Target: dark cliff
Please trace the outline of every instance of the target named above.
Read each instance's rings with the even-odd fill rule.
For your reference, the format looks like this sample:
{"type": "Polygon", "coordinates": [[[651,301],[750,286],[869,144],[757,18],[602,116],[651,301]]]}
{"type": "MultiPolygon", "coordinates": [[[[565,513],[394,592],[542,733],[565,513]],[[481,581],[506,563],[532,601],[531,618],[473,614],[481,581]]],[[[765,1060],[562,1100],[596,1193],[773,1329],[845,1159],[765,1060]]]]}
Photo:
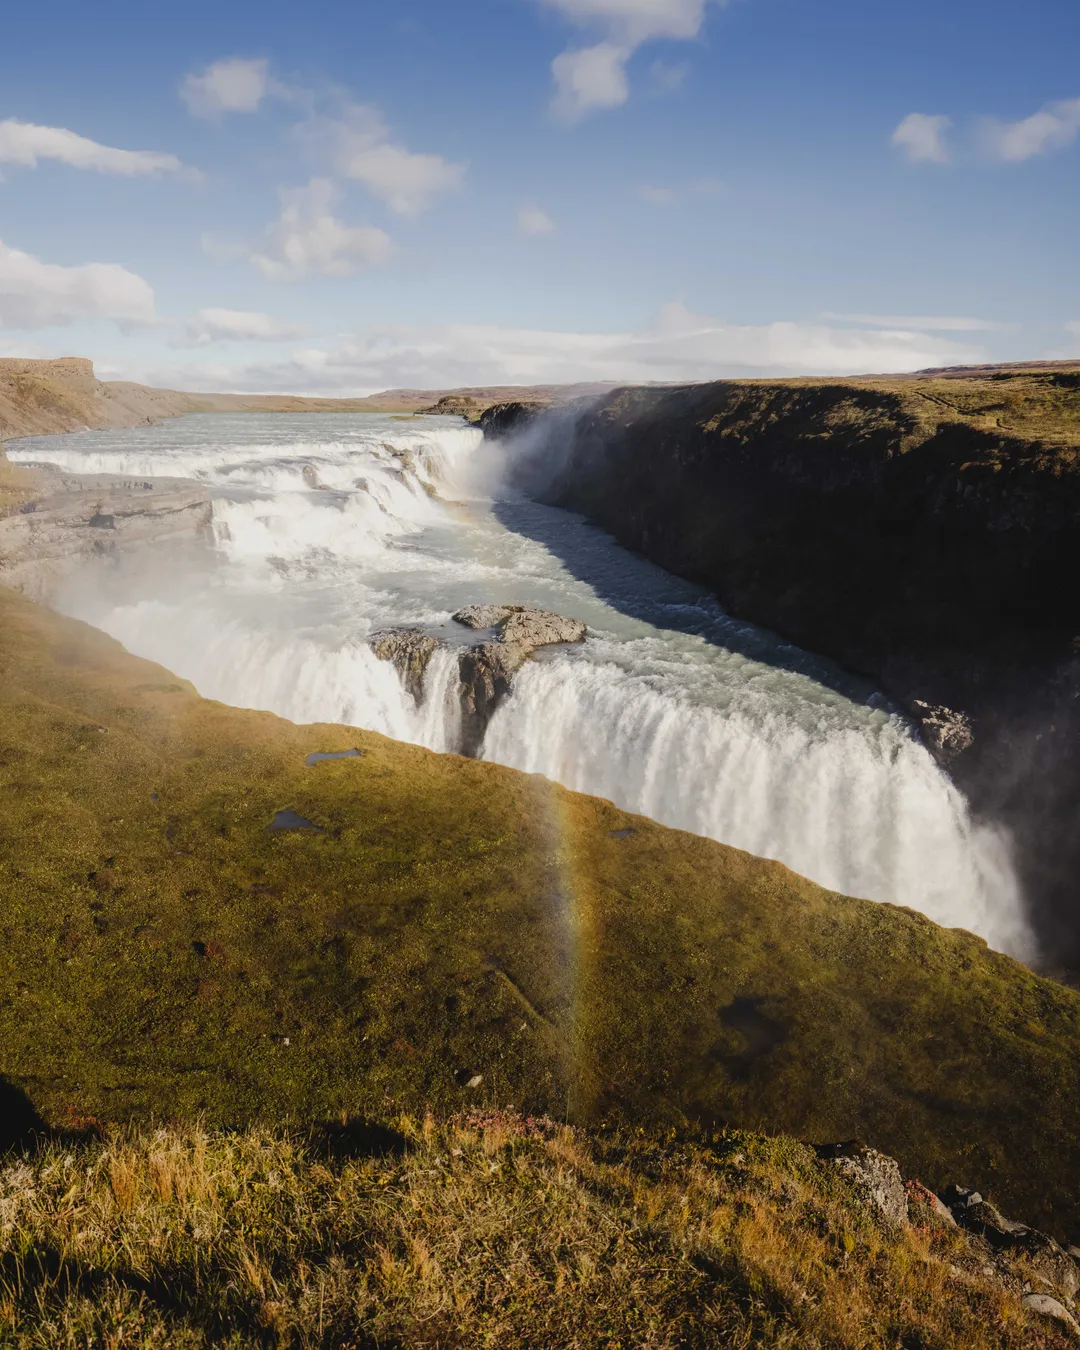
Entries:
{"type": "Polygon", "coordinates": [[[537,496],[584,515],[660,565],[709,586],[729,610],[870,676],[922,722],[926,738],[982,813],[1008,825],[1015,832],[1021,868],[1051,962],[1080,965],[1080,772],[1076,752],[1080,716],[1080,420],[1080,373],[1035,369],[966,379],[738,382],[663,389],[623,389],[575,417],[492,410],[487,430],[520,438],[519,468],[537,496]]]}

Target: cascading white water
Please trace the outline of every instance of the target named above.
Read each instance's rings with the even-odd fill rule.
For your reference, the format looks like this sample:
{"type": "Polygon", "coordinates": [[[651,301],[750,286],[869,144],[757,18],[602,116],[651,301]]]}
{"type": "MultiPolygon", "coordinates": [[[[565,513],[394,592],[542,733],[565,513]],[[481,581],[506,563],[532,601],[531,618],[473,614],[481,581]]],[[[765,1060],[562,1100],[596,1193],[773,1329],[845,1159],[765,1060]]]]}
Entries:
{"type": "Polygon", "coordinates": [[[60,596],[61,606],[188,678],[208,697],[269,710],[302,722],[337,720],[445,751],[457,746],[456,656],[447,649],[433,657],[418,708],[391,664],[377,659],[365,640],[374,630],[407,624],[442,627],[457,607],[481,601],[532,604],[584,619],[591,631],[584,646],[548,652],[526,665],[486,732],[483,757],[532,771],[663,821],[780,860],[832,889],[915,907],[942,923],[970,928],[1001,949],[1030,956],[1032,943],[1003,837],[971,821],[966,804],[904,722],[872,690],[760,630],[732,621],[701,591],[624,552],[607,537],[569,514],[515,499],[497,487],[496,461],[479,432],[445,418],[405,423],[372,415],[195,416],[162,427],[27,441],[8,447],[14,460],[45,459],[72,471],[190,476],[208,482],[214,497],[214,559],[141,559],[137,571],[84,578],[60,596]]]}

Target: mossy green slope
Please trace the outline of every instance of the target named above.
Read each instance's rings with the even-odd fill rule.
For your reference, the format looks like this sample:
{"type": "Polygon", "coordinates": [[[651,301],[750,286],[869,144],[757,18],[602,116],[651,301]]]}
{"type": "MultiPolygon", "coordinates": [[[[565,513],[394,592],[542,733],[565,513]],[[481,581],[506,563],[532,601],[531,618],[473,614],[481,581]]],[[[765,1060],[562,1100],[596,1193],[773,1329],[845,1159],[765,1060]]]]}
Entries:
{"type": "Polygon", "coordinates": [[[835,895],[775,864],[653,823],[503,767],[435,754],[344,727],[302,726],[199,699],[191,687],[97,632],[0,590],[0,1072],[51,1122],[204,1116],[225,1125],[257,1119],[296,1123],[489,1099],[579,1119],[613,1116],[650,1123],[720,1122],[823,1139],[864,1137],[932,1184],[966,1179],[992,1189],[1014,1214],[1058,1228],[1068,1225],[1080,1192],[1079,994],[1038,978],[967,933],[943,930],[912,912],[835,895]],[[281,810],[295,811],[322,831],[267,829],[281,810]],[[309,753],[356,748],[361,755],[307,765],[309,753]]]}

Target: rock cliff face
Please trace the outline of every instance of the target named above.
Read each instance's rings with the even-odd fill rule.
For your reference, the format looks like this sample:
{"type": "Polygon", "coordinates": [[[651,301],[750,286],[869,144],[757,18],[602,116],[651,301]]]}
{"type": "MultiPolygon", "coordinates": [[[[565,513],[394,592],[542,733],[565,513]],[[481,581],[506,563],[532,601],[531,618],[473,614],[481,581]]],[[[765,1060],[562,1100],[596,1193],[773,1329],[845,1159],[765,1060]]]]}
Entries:
{"type": "Polygon", "coordinates": [[[1080,962],[1080,761],[1080,591],[1073,583],[1080,561],[1080,374],[1072,370],[1005,371],[980,379],[747,382],[618,391],[572,420],[506,408],[488,414],[489,434],[529,428],[517,466],[524,485],[544,500],[582,513],[652,561],[711,587],[732,613],[760,623],[875,679],[921,723],[926,739],[981,810],[1015,830],[1022,868],[1049,954],[1075,966],[1080,962]]]}
{"type": "Polygon", "coordinates": [[[87,562],[138,546],[202,536],[210,530],[211,506],[206,487],[186,480],[165,478],[139,479],[108,475],[76,476],[42,468],[22,473],[23,488],[17,502],[0,511],[0,583],[36,597],[46,596],[56,582],[87,562]]]}

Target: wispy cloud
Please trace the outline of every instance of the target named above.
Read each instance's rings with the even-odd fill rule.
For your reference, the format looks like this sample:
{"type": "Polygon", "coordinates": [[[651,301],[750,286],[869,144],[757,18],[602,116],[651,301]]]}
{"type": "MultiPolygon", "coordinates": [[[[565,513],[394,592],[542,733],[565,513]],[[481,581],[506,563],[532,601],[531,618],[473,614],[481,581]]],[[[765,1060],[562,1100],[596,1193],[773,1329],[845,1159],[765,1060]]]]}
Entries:
{"type": "Polygon", "coordinates": [[[204,308],[185,324],[184,336],[172,344],[179,347],[204,347],[212,344],[237,341],[265,341],[272,342],[291,341],[308,335],[306,326],[283,322],[263,312],[241,311],[224,308],[204,308]]]}
{"type": "Polygon", "coordinates": [[[688,199],[699,198],[714,198],[722,195],[725,189],[721,182],[711,179],[701,179],[682,187],[676,188],[646,184],[639,185],[636,190],[638,196],[652,205],[663,208],[670,208],[688,199]]]}
{"type": "Polygon", "coordinates": [[[638,195],[644,200],[652,205],[665,208],[673,206],[679,201],[679,194],[673,189],[665,187],[643,184],[637,190],[638,195]]]}
{"type": "Polygon", "coordinates": [[[518,230],[525,236],[536,236],[549,234],[555,231],[555,224],[549,215],[534,204],[526,204],[518,211],[518,230]]]}
{"type": "Polygon", "coordinates": [[[948,163],[950,156],[945,140],[946,133],[952,126],[951,118],[943,115],[929,115],[915,112],[908,115],[901,121],[892,134],[892,143],[903,151],[911,162],[948,163]]]}
{"type": "Polygon", "coordinates": [[[314,117],[297,128],[297,135],[339,175],[361,183],[395,213],[407,216],[416,215],[428,208],[437,195],[461,188],[466,170],[465,164],[452,162],[437,154],[417,152],[397,143],[377,110],[359,104],[346,104],[338,116],[314,117]]]}
{"type": "Polygon", "coordinates": [[[284,93],[284,88],[270,76],[268,61],[264,58],[233,57],[214,62],[199,73],[188,73],[181,85],[179,93],[193,115],[203,117],[215,117],[225,113],[254,113],[268,95],[284,93]]]}
{"type": "Polygon", "coordinates": [[[821,315],[825,320],[907,331],[936,332],[994,332],[1007,331],[1011,325],[978,318],[939,316],[889,316],[827,312],[821,315]]]}
{"type": "Polygon", "coordinates": [[[306,187],[282,190],[282,208],[279,220],[268,230],[265,250],[252,251],[250,258],[253,265],[271,280],[294,282],[312,276],[347,276],[361,268],[385,264],[392,254],[393,244],[388,234],[375,227],[346,225],[332,214],[340,192],[331,180],[315,177],[306,187]]]}
{"type": "Polygon", "coordinates": [[[81,319],[111,319],[122,325],[142,325],[155,323],[154,293],[143,278],[119,265],[108,263],[91,263],[79,266],[66,266],[44,262],[32,255],[9,247],[0,242],[0,328],[30,329],[69,324],[81,319]]]}
{"type": "Polygon", "coordinates": [[[846,329],[819,323],[782,322],[757,326],[734,325],[693,313],[678,302],[667,305],[653,323],[639,332],[577,333],[467,325],[385,328],[334,347],[293,352],[284,360],[237,365],[196,365],[153,373],[152,378],[175,387],[334,394],[362,394],[393,387],[443,388],[474,384],[567,383],[583,381],[636,382],[686,382],[738,376],[829,375],[899,371],[983,360],[982,348],[925,333],[846,329]]]}
{"type": "MultiPolygon", "coordinates": [[[[554,60],[552,70],[556,90],[552,108],[558,120],[571,124],[593,110],[614,108],[628,101],[630,89],[626,65],[637,49],[654,38],[691,40],[699,36],[710,0],[543,0],[577,24],[598,30],[602,39],[593,45],[569,49],[554,60]]],[[[677,83],[681,83],[685,71],[681,71],[677,83]]]]}
{"type": "Polygon", "coordinates": [[[657,60],[650,65],[648,91],[651,96],[659,98],[678,92],[684,85],[690,71],[689,63],[672,64],[657,60]]]}
{"type": "Polygon", "coordinates": [[[0,163],[35,169],[41,160],[52,160],[73,167],[107,174],[132,177],[185,172],[185,167],[175,155],[153,151],[121,149],[101,144],[66,128],[37,125],[12,119],[0,121],[0,163]]]}
{"type": "Polygon", "coordinates": [[[984,119],[980,127],[982,142],[992,157],[1007,163],[1018,163],[1033,157],[1069,147],[1080,133],[1080,98],[1051,102],[1027,118],[1011,122],[988,118],[984,119]]]}

